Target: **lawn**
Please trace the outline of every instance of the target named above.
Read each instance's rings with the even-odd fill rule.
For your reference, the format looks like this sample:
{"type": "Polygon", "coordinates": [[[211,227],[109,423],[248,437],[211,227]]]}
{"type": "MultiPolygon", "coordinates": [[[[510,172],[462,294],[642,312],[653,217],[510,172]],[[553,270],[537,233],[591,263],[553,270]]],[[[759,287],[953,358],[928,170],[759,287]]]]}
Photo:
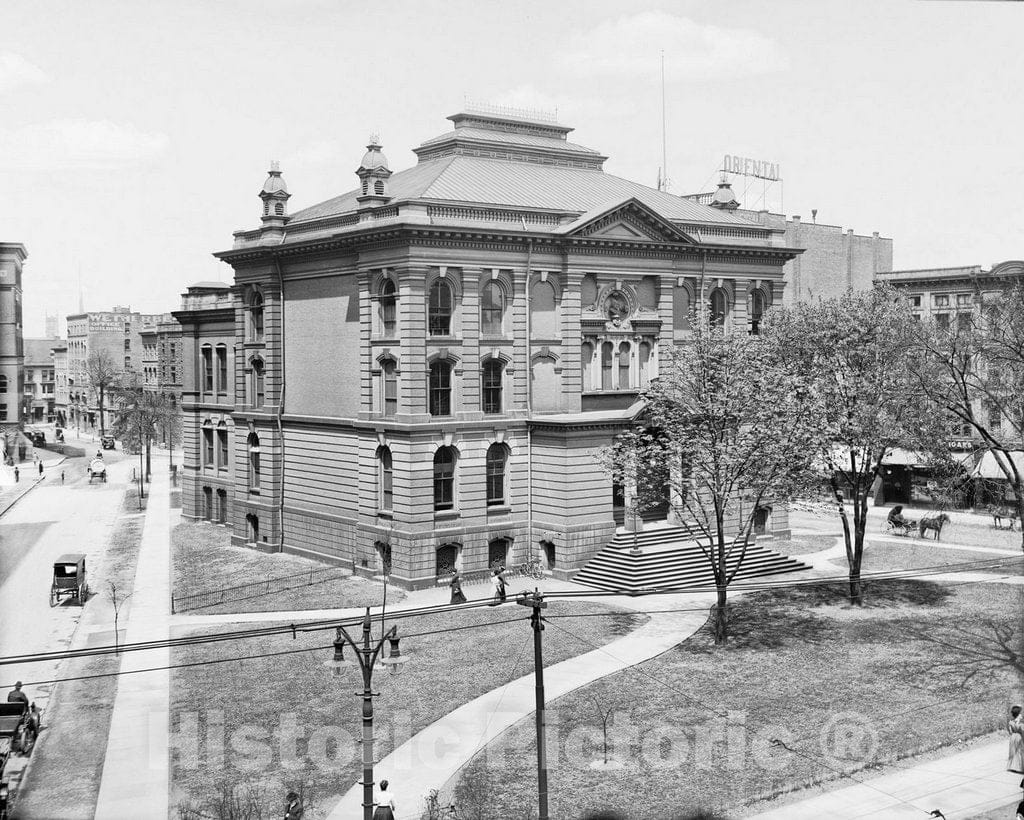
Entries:
{"type": "MultiPolygon", "coordinates": [[[[33,752],[26,783],[19,789],[15,817],[22,820],[89,820],[94,815],[105,754],[121,658],[113,655],[63,661],[57,674],[62,678],[109,675],[85,680],[70,680],[57,684],[49,707],[43,716],[43,731],[33,752]]],[[[119,589],[130,591],[134,578],[144,518],[121,518],[115,526],[107,552],[103,571],[94,577],[115,582],[119,589]]],[[[105,599],[104,585],[95,584],[79,629],[80,633],[92,626],[108,623],[106,616],[111,611],[105,599]]],[[[138,512],[137,488],[128,487],[121,510],[126,513],[138,512]]],[[[121,611],[123,625],[131,602],[121,611]]],[[[112,631],[112,614],[109,623],[112,631]]]]}
{"type": "Polygon", "coordinates": [[[811,554],[828,549],[835,545],[836,541],[835,537],[830,535],[818,535],[802,534],[786,540],[781,539],[763,542],[768,548],[787,556],[797,556],[811,554]]]}
{"type": "MultiPolygon", "coordinates": [[[[1020,575],[1024,569],[1024,555],[1014,556],[1004,556],[996,553],[968,550],[957,550],[937,546],[931,541],[907,538],[906,542],[891,540],[870,542],[865,546],[862,568],[865,573],[872,573],[890,571],[998,561],[998,565],[989,568],[979,567],[977,571],[1002,575],[1020,575]]],[[[848,565],[845,556],[831,561],[839,568],[847,571],[848,565]]]]}
{"type": "MultiPolygon", "coordinates": [[[[323,663],[331,658],[333,633],[320,631],[276,638],[201,645],[173,650],[172,662],[200,664],[172,670],[172,730],[181,736],[201,738],[197,756],[178,756],[172,771],[172,813],[181,802],[209,798],[225,775],[241,786],[249,782],[267,788],[273,796],[304,784],[320,805],[329,806],[359,778],[360,699],[361,679],[350,661],[343,679],[333,679],[323,663]],[[294,650],[295,654],[211,663],[218,659],[294,650]]],[[[418,617],[397,622],[404,637],[401,651],[412,659],[399,678],[380,670],[375,675],[375,756],[379,760],[405,739],[462,704],[505,683],[533,672],[533,636],[526,609],[513,605],[418,617]]],[[[545,631],[545,665],[554,664],[609,642],[641,626],[647,617],[592,603],[551,602],[547,614],[582,616],[557,619],[559,628],[545,631]]]]}
{"type": "MultiPolygon", "coordinates": [[[[263,553],[253,549],[230,545],[230,530],[202,522],[184,522],[172,531],[174,597],[224,590],[225,602],[212,605],[177,607],[179,611],[207,614],[358,607],[380,605],[384,594],[383,583],[353,576],[349,571],[285,553],[263,553]],[[250,591],[229,589],[241,585],[267,580],[267,586],[254,596],[250,591]],[[315,583],[308,583],[310,572],[314,573],[315,583]]],[[[390,585],[387,590],[388,604],[404,600],[405,593],[390,585]]]]}
{"type": "MultiPolygon", "coordinates": [[[[569,820],[598,809],[615,809],[628,818],[673,818],[702,807],[738,817],[771,807],[760,802],[801,785],[822,781],[831,787],[850,783],[839,774],[999,730],[1009,704],[1020,700],[1021,681],[1005,664],[967,680],[955,663],[963,656],[941,644],[978,648],[990,634],[987,618],[1018,631],[1024,605],[1020,588],[989,583],[945,587],[924,581],[879,581],[866,584],[867,607],[853,609],[844,602],[842,585],[766,591],[733,600],[731,626],[735,637],[726,648],[715,648],[707,628],[656,659],[602,680],[552,704],[557,718],[549,747],[551,816],[569,820]],[[604,754],[598,704],[613,711],[609,727],[612,758],[620,768],[591,768],[604,754]],[[651,795],[653,800],[638,803],[637,795],[651,795]]],[[[533,721],[523,721],[468,766],[453,791],[465,817],[520,817],[524,808],[535,804],[535,750],[533,721]]]]}

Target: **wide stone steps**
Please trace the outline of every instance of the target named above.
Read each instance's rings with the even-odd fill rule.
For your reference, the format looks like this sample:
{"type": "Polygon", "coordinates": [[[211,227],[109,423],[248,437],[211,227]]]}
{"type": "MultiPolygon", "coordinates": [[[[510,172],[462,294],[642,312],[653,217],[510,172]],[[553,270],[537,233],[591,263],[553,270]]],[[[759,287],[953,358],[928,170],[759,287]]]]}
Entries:
{"type": "MultiPolygon", "coordinates": [[[[576,574],[573,580],[578,583],[602,589],[636,591],[656,587],[714,586],[714,577],[709,562],[697,541],[687,529],[673,527],[636,533],[637,554],[633,552],[634,533],[620,533],[576,574]]],[[[753,542],[749,546],[734,580],[748,580],[759,577],[789,573],[810,569],[808,565],[753,542]]],[[[739,561],[740,548],[736,547],[725,563],[729,570],[734,569],[739,561]]]]}

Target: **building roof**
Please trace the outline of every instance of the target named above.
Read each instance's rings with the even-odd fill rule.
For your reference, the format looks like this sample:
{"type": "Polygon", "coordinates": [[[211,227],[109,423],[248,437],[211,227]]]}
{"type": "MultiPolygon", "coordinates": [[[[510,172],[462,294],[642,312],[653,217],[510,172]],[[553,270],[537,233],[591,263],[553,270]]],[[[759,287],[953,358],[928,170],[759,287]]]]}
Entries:
{"type": "MultiPolygon", "coordinates": [[[[423,162],[407,170],[395,173],[389,181],[391,200],[426,200],[445,203],[467,203],[516,207],[581,214],[612,201],[635,197],[667,219],[695,223],[734,225],[751,228],[749,221],[662,191],[594,169],[563,167],[456,155],[423,162]]],[[[354,189],[335,198],[294,213],[289,224],[353,212],[358,206],[359,189],[354,189]]]]}
{"type": "Polygon", "coordinates": [[[58,338],[47,338],[43,339],[35,338],[24,338],[24,361],[26,365],[47,364],[52,362],[50,352],[56,347],[64,347],[64,341],[58,338]]]}
{"type": "MultiPolygon", "coordinates": [[[[668,220],[691,223],[751,227],[749,221],[687,199],[603,172],[604,156],[594,150],[565,140],[570,127],[509,116],[464,112],[450,117],[456,129],[426,141],[415,150],[419,164],[391,175],[388,192],[391,202],[418,201],[445,204],[467,204],[534,209],[577,216],[612,201],[634,197],[668,220]]],[[[289,225],[356,212],[361,189],[355,189],[292,214],[289,225]]]]}

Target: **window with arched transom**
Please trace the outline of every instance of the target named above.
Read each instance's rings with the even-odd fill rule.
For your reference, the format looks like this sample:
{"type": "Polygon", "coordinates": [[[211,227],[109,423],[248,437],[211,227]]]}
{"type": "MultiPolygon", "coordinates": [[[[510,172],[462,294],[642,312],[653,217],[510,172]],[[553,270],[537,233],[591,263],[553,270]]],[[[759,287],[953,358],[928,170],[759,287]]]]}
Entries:
{"type": "Polygon", "coordinates": [[[503,327],[505,311],[505,297],[503,289],[499,283],[493,280],[486,283],[482,289],[480,302],[481,324],[481,333],[486,336],[499,337],[503,335],[503,327]]]}
{"type": "Polygon", "coordinates": [[[711,324],[715,326],[724,327],[726,323],[728,314],[728,299],[725,290],[721,288],[716,288],[710,293],[709,306],[709,319],[711,324]]]}
{"type": "Polygon", "coordinates": [[[247,439],[248,475],[248,487],[250,491],[259,491],[261,479],[260,456],[260,440],[257,434],[254,432],[249,434],[247,439]]]}
{"type": "Polygon", "coordinates": [[[264,338],[264,297],[258,289],[254,288],[250,292],[246,307],[247,323],[247,340],[253,342],[262,342],[264,338]]]}
{"type": "Polygon", "coordinates": [[[503,443],[495,443],[488,448],[486,456],[486,505],[491,506],[505,505],[507,496],[506,477],[509,448],[503,443]]]}
{"type": "Polygon", "coordinates": [[[485,361],[482,368],[481,401],[481,410],[486,414],[498,414],[502,412],[503,390],[503,377],[504,363],[499,359],[492,358],[485,361]]]}
{"type": "Polygon", "coordinates": [[[433,460],[433,495],[435,511],[447,511],[455,508],[455,472],[457,460],[457,455],[454,447],[446,446],[438,449],[435,453],[433,460]]]}
{"type": "Polygon", "coordinates": [[[428,335],[433,336],[446,336],[451,335],[451,326],[453,314],[453,294],[450,285],[442,279],[436,279],[430,287],[428,298],[428,335]]]}
{"type": "Polygon", "coordinates": [[[382,511],[391,511],[393,507],[393,462],[391,450],[386,446],[380,446],[377,452],[378,476],[378,509],[382,511]]]}
{"type": "Polygon", "coordinates": [[[379,295],[379,316],[380,324],[379,328],[381,335],[387,338],[394,338],[397,334],[397,288],[395,282],[387,278],[380,286],[379,295]]]}

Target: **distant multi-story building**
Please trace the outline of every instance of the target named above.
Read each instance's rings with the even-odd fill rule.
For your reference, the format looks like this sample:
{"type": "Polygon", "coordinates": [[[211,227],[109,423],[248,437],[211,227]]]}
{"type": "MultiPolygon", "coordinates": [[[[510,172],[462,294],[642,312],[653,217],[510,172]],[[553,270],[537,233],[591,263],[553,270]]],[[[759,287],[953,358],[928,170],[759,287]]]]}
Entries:
{"type": "MultiPolygon", "coordinates": [[[[90,353],[104,351],[118,378],[127,372],[143,376],[143,332],[150,328],[155,329],[159,322],[171,320],[170,314],[142,314],[125,307],[114,307],[111,311],[89,312],[67,316],[68,371],[70,423],[82,428],[93,428],[99,426],[98,411],[98,396],[90,381],[87,365],[90,353]]],[[[105,412],[109,414],[109,403],[105,403],[105,412]]],[[[104,424],[109,426],[110,418],[108,414],[104,424]]]]}
{"type": "Polygon", "coordinates": [[[757,211],[742,209],[728,182],[721,182],[715,192],[691,195],[687,198],[727,211],[755,223],[782,232],[784,246],[804,250],[784,265],[785,288],[780,303],[787,306],[797,303],[837,297],[849,291],[863,291],[872,288],[876,275],[892,270],[893,240],[873,232],[871,236],[854,234],[854,230],[816,222],[806,222],[798,215],[789,217],[764,210],[757,211]]]}
{"type": "Polygon", "coordinates": [[[151,392],[159,392],[159,381],[157,329],[154,324],[143,328],[140,332],[140,338],[142,351],[141,370],[142,385],[145,390],[151,392]]]}
{"type": "MultiPolygon", "coordinates": [[[[180,407],[182,397],[183,377],[182,327],[172,314],[169,321],[160,321],[157,326],[157,360],[158,380],[161,391],[170,396],[174,405],[180,407]]],[[[227,287],[219,283],[199,283],[192,288],[212,288],[216,293],[227,287]]]]}
{"type": "Polygon", "coordinates": [[[62,427],[66,426],[69,412],[68,365],[67,361],[68,351],[66,342],[62,340],[55,344],[52,350],[54,375],[54,421],[62,427]]]}
{"type": "MultiPolygon", "coordinates": [[[[186,455],[183,512],[186,516],[226,524],[230,523],[235,481],[235,431],[233,415],[236,398],[236,358],[234,354],[236,309],[235,299],[230,286],[221,283],[203,282],[190,287],[182,297],[182,308],[173,314],[178,329],[164,340],[167,362],[164,366],[170,378],[173,370],[180,374],[183,360],[195,365],[182,396],[184,450],[186,455]]],[[[260,538],[267,538],[256,531],[255,540],[260,543],[260,538]]]]}
{"type": "Polygon", "coordinates": [[[10,458],[19,458],[23,449],[19,444],[19,435],[23,422],[21,415],[24,380],[23,360],[24,348],[22,317],[22,270],[27,254],[25,246],[19,243],[0,242],[0,435],[2,435],[4,455],[10,458]]]}
{"type": "Polygon", "coordinates": [[[23,417],[25,421],[40,422],[51,422],[55,419],[56,409],[56,392],[55,365],[53,353],[54,348],[63,345],[62,340],[51,338],[30,338],[24,340],[24,392],[23,417]]]}
{"type": "MultiPolygon", "coordinates": [[[[573,573],[598,553],[627,521],[635,488],[614,483],[595,458],[640,413],[639,394],[657,374],[661,352],[690,337],[689,308],[701,304],[725,327],[756,333],[764,311],[784,298],[784,265],[801,253],[785,241],[785,227],[765,225],[606,173],[601,153],[566,140],[571,129],[553,121],[497,111],[466,111],[450,117],[455,128],[415,148],[418,164],[393,173],[376,139],[370,141],[349,191],[289,216],[285,181],[273,165],[262,190],[262,226],[237,232],[233,249],[216,254],[235,269],[231,293],[197,295],[177,315],[186,342],[184,515],[221,519],[221,490],[235,543],[305,554],[373,573],[390,569],[392,580],[410,586],[432,585],[453,566],[465,572],[484,572],[490,564],[542,556],[553,573],[573,573]]],[[[789,531],[786,509],[759,509],[759,527],[777,535],[789,531]]],[[[677,526],[663,502],[649,511],[667,526],[677,526]]]]}

